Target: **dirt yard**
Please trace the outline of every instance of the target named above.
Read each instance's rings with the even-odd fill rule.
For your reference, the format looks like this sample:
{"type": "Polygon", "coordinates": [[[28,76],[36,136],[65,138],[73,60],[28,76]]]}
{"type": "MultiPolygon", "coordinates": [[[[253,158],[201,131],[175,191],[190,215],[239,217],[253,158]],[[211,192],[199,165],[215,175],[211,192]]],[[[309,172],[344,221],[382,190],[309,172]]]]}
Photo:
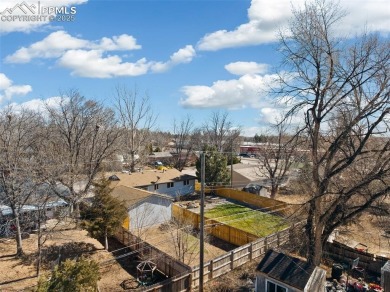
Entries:
{"type": "MultiPolygon", "coordinates": [[[[112,254],[104,250],[102,245],[98,241],[87,236],[87,232],[83,230],[59,230],[50,234],[50,236],[44,245],[47,247],[51,246],[51,250],[56,250],[58,246],[63,246],[71,247],[72,256],[74,252],[87,254],[101,265],[101,279],[99,282],[99,287],[101,291],[124,291],[119,285],[125,280],[129,280],[134,279],[115,261],[102,264],[113,258],[112,254]]],[[[33,234],[29,238],[23,240],[23,246],[26,256],[23,260],[15,258],[16,244],[14,239],[1,239],[0,244],[0,278],[0,291],[19,291],[36,285],[37,281],[35,265],[31,259],[36,251],[37,241],[37,235],[33,234]]],[[[50,271],[49,264],[43,272],[50,271]]],[[[63,252],[65,257],[66,252],[63,252]]]]}
{"type": "MultiPolygon", "coordinates": [[[[148,230],[143,236],[145,241],[171,256],[177,259],[177,252],[175,252],[175,244],[177,247],[177,240],[174,239],[176,235],[171,232],[162,231],[157,227],[148,230]]],[[[205,262],[209,261],[234,249],[236,246],[230,244],[222,241],[216,238],[211,237],[207,237],[206,242],[204,246],[205,252],[204,258],[205,262]]],[[[186,238],[190,242],[187,244],[189,251],[183,254],[185,258],[184,263],[190,266],[194,266],[199,265],[199,241],[196,237],[186,238]]]]}

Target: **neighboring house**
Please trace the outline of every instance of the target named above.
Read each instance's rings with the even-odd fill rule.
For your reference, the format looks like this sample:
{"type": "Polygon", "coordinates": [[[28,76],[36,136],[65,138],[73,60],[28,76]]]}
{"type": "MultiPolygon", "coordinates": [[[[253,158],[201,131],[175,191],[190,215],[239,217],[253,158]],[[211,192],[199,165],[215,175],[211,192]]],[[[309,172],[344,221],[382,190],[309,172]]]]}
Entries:
{"type": "MultiPolygon", "coordinates": [[[[257,164],[248,164],[240,163],[238,164],[234,164],[233,167],[232,178],[233,188],[237,188],[241,189],[245,187],[249,184],[255,184],[263,186],[265,186],[265,185],[267,178],[263,177],[261,177],[261,175],[259,171],[259,165],[257,164]]],[[[227,167],[230,168],[230,166],[227,167]]]]}
{"type": "Polygon", "coordinates": [[[154,152],[148,156],[149,163],[151,163],[151,164],[157,161],[160,161],[167,165],[171,164],[173,156],[172,155],[170,152],[154,152]]]}
{"type": "Polygon", "coordinates": [[[326,284],[326,271],[313,265],[308,264],[303,260],[280,253],[273,250],[268,250],[261,262],[259,264],[256,270],[257,274],[256,276],[255,291],[262,292],[323,292],[326,284]]]}
{"type": "Polygon", "coordinates": [[[117,185],[112,191],[111,195],[124,203],[128,210],[128,217],[124,224],[124,227],[137,235],[142,228],[158,225],[171,219],[171,205],[173,201],[171,197],[153,193],[143,190],[131,187],[121,185],[117,185]]]}
{"type": "MultiPolygon", "coordinates": [[[[233,165],[233,174],[232,176],[233,188],[238,188],[242,189],[249,184],[255,184],[264,187],[264,191],[260,193],[260,195],[269,196],[269,194],[265,192],[266,188],[271,188],[272,180],[264,176],[264,173],[258,168],[260,167],[258,163],[250,164],[240,163],[233,165]]],[[[288,181],[288,176],[284,176],[280,181],[280,186],[283,187],[287,185],[288,181]]]]}
{"type": "MultiPolygon", "coordinates": [[[[60,214],[64,215],[69,213],[68,204],[62,199],[58,198],[54,199],[54,198],[42,205],[38,204],[24,205],[20,208],[19,213],[19,220],[22,231],[29,232],[37,228],[38,217],[40,213],[41,214],[43,221],[57,217],[56,215],[60,214]]],[[[2,235],[7,236],[12,235],[15,230],[13,219],[12,211],[10,207],[5,205],[0,205],[0,236],[2,235]]]]}
{"type": "Polygon", "coordinates": [[[108,177],[112,182],[112,186],[124,186],[142,189],[150,192],[168,195],[174,198],[184,195],[190,194],[194,192],[196,177],[191,175],[181,173],[181,172],[175,169],[169,169],[165,170],[151,170],[133,173],[116,173],[108,177]]]}

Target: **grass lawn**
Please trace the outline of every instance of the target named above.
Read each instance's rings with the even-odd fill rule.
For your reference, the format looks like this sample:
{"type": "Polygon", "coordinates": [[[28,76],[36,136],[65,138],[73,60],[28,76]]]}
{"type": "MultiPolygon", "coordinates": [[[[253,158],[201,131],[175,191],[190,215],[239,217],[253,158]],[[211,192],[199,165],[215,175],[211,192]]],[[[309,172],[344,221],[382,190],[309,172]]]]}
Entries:
{"type": "Polygon", "coordinates": [[[230,203],[226,203],[217,206],[205,212],[205,217],[208,219],[213,219],[249,233],[255,234],[260,237],[264,237],[288,227],[288,225],[283,218],[275,215],[268,214],[246,207],[230,203]]]}

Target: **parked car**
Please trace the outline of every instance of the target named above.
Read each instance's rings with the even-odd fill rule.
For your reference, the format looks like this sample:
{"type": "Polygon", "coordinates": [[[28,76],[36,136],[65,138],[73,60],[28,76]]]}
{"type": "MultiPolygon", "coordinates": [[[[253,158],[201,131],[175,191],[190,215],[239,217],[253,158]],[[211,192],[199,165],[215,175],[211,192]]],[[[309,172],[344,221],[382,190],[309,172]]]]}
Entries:
{"type": "Polygon", "coordinates": [[[260,195],[261,191],[263,188],[263,186],[258,184],[251,183],[249,184],[242,189],[242,191],[243,191],[254,194],[259,195],[260,195]]]}
{"type": "Polygon", "coordinates": [[[250,158],[250,155],[247,153],[240,153],[239,156],[242,157],[246,158],[250,158]]]}
{"type": "Polygon", "coordinates": [[[153,162],[155,163],[153,164],[156,169],[159,170],[166,170],[169,168],[165,166],[164,165],[161,161],[155,161],[157,162],[153,162]]]}
{"type": "Polygon", "coordinates": [[[152,164],[156,167],[161,166],[164,166],[162,162],[160,161],[156,161],[152,164]]]}

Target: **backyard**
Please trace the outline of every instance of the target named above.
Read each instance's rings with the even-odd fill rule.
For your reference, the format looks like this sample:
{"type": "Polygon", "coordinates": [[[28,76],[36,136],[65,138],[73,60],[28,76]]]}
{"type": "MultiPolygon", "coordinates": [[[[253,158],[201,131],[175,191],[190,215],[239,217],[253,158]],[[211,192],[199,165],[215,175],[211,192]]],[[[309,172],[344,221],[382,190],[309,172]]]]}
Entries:
{"type": "Polygon", "coordinates": [[[227,202],[205,210],[206,224],[207,227],[207,219],[212,219],[228,225],[255,235],[259,237],[264,237],[286,228],[288,227],[287,222],[281,217],[256,210],[232,203],[227,202]]]}

